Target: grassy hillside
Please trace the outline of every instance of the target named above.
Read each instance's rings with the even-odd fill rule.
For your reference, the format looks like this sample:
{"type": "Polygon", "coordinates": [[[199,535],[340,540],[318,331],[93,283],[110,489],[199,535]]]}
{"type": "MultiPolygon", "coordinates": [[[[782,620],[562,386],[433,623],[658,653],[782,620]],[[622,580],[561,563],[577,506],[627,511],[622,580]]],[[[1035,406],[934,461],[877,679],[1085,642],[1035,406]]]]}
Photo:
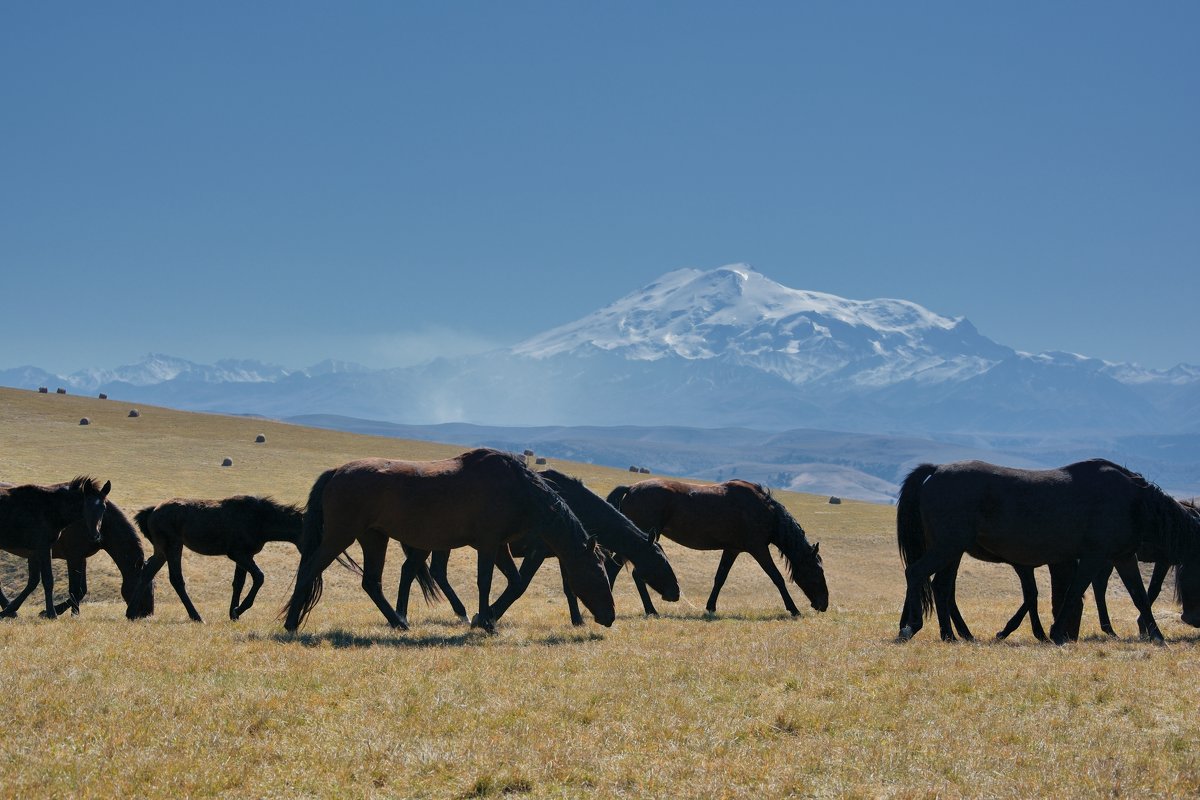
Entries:
{"type": "MultiPolygon", "coordinates": [[[[627,575],[617,583],[618,622],[610,629],[570,627],[554,569],[547,568],[491,637],[459,626],[446,606],[412,605],[412,632],[392,632],[349,572],[330,568],[325,595],[301,637],[287,638],[273,615],[285,598],[298,558],[290,545],[270,545],[260,559],[267,581],[255,607],[237,624],[226,619],[231,562],[186,554],[188,588],[207,624],[191,624],[163,575],[156,583],[157,615],[128,624],[115,591],[115,571],[102,553],[89,562],[91,595],[80,617],[38,621],[36,593],[17,620],[0,623],[0,696],[5,697],[5,736],[0,747],[0,794],[69,796],[632,797],[977,796],[1194,795],[1200,787],[1197,709],[1191,687],[1196,638],[1164,600],[1157,609],[1170,646],[1158,648],[1136,641],[1133,606],[1114,591],[1110,600],[1121,641],[1090,639],[1061,649],[1037,644],[1024,631],[1005,644],[944,645],[929,627],[907,646],[893,643],[903,589],[890,507],[850,502],[831,507],[822,496],[779,494],[822,550],[831,592],[830,612],[813,613],[792,586],[805,616],[790,620],[770,582],[746,556],[732,569],[715,619],[702,613],[718,557],[666,545],[685,594],[658,619],[644,619],[627,575]]],[[[256,492],[302,503],[315,476],[329,466],[367,455],[422,459],[452,455],[473,444],[437,445],[316,430],[249,419],[145,408],[131,420],[128,403],[0,389],[0,480],[51,483],[85,472],[113,481],[113,500],[128,511],[174,496],[213,497],[256,492]]],[[[968,562],[959,583],[961,606],[978,634],[997,630],[1019,602],[1016,581],[1006,568],[968,562]]],[[[556,462],[602,493],[631,476],[619,470],[556,462]]],[[[470,609],[475,606],[472,556],[454,556],[451,577],[470,609]]],[[[24,566],[10,559],[0,579],[9,591],[23,580],[24,566]]],[[[394,586],[398,565],[393,558],[384,581],[394,586]]],[[[1090,611],[1084,633],[1096,631],[1090,611]]]]}

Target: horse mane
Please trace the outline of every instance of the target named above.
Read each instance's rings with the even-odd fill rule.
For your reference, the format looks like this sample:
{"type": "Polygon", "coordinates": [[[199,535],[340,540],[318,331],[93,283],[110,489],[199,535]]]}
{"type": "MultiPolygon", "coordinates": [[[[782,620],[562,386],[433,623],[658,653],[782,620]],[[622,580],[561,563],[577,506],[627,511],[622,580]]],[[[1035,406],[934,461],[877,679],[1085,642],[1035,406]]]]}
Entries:
{"type": "Polygon", "coordinates": [[[66,484],[66,488],[72,491],[80,491],[86,494],[98,494],[102,491],[102,486],[97,478],[87,475],[81,475],[74,478],[66,484]]]}
{"type": "Polygon", "coordinates": [[[128,518],[116,504],[106,500],[105,514],[101,527],[104,543],[104,549],[111,554],[111,545],[118,545],[121,552],[132,555],[136,553],[135,565],[139,567],[145,563],[145,555],[137,531],[128,518]]]}
{"type": "Polygon", "coordinates": [[[1137,505],[1137,515],[1140,521],[1142,538],[1160,546],[1168,560],[1177,564],[1195,555],[1200,548],[1200,517],[1194,505],[1189,507],[1168,495],[1158,486],[1137,473],[1129,473],[1136,487],[1140,490],[1137,505]]]}
{"type": "Polygon", "coordinates": [[[527,465],[524,459],[513,454],[491,449],[482,448],[464,454],[463,459],[464,463],[491,458],[499,459],[517,477],[527,499],[531,500],[539,516],[550,519],[554,523],[570,528],[574,527],[583,532],[587,546],[593,549],[597,546],[595,539],[585,528],[564,500],[542,476],[527,465]]]}
{"type": "Polygon", "coordinates": [[[773,496],[768,488],[755,484],[763,492],[765,505],[774,513],[776,521],[773,542],[782,554],[792,580],[798,584],[797,565],[802,560],[812,557],[821,565],[821,556],[815,552],[815,548],[808,540],[805,532],[800,524],[788,510],[773,496]]]}

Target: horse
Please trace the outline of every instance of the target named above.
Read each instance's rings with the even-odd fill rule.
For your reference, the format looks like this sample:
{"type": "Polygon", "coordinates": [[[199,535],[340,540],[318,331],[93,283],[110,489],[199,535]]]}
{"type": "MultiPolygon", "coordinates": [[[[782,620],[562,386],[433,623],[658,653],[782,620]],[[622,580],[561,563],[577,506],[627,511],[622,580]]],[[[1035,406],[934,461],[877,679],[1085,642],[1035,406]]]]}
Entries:
{"type": "MultiPolygon", "coordinates": [[[[139,594],[136,590],[145,558],[137,532],[119,507],[106,498],[104,517],[100,527],[101,539],[99,543],[92,541],[84,524],[76,520],[64,528],[52,547],[51,557],[66,560],[69,585],[68,600],[55,605],[56,613],[61,615],[69,609],[74,616],[79,614],[80,603],[87,594],[86,561],[101,549],[106,551],[122,574],[121,595],[127,604],[126,617],[132,620],[151,615],[153,611],[153,592],[139,594]]],[[[0,590],[0,611],[8,605],[8,600],[0,590]]],[[[0,488],[10,486],[0,483],[0,488]]],[[[31,571],[36,567],[30,564],[31,571]]]]}
{"type": "Polygon", "coordinates": [[[299,547],[303,513],[297,506],[279,503],[268,497],[240,495],[218,500],[174,499],[142,509],[135,514],[135,521],[145,537],[152,543],[154,552],[146,564],[139,585],[139,591],[148,591],[152,580],[164,563],[168,565],[170,581],[192,621],[204,622],[187,593],[182,568],[182,552],[184,547],[202,555],[227,557],[236,564],[229,610],[229,618],[235,621],[248,611],[264,581],[264,576],[254,559],[267,542],[289,542],[299,547]],[[243,600],[241,596],[248,573],[253,584],[243,600]]]}
{"type": "MultiPolygon", "coordinates": [[[[1019,470],[972,460],[943,465],[923,464],[911,471],[902,484],[897,509],[897,539],[906,579],[906,596],[901,615],[899,640],[906,641],[919,631],[931,606],[936,607],[942,639],[952,641],[951,621],[956,573],[963,554],[1029,567],[1051,564],[1076,564],[1069,581],[1064,579],[1049,639],[1060,645],[1072,638],[1072,622],[1082,611],[1082,593],[1101,569],[1112,563],[1139,611],[1139,626],[1151,640],[1162,641],[1162,635],[1155,623],[1137,565],[1138,548],[1152,548],[1171,561],[1196,558],[1200,525],[1173,499],[1138,474],[1100,458],[1049,470],[1019,470]]],[[[1185,610],[1200,605],[1200,592],[1183,595],[1185,610]]]]}
{"type": "Polygon", "coordinates": [[[15,617],[20,606],[41,580],[45,594],[45,616],[52,619],[57,616],[53,595],[54,576],[51,567],[51,551],[63,528],[78,521],[89,539],[99,543],[107,496],[111,489],[111,481],[101,486],[93,477],[79,476],[68,482],[46,486],[24,485],[0,489],[0,548],[29,560],[30,566],[28,584],[0,613],[0,617],[15,617]]]}
{"type": "MultiPolygon", "coordinates": [[[[1032,568],[1013,565],[1023,586],[1023,603],[1001,631],[996,634],[996,639],[1004,639],[1018,628],[1028,612],[1034,637],[1042,642],[1047,639],[1037,611],[1037,589],[1033,577],[1032,568]]],[[[1106,592],[1114,567],[1110,564],[1096,575],[1091,584],[1101,630],[1109,636],[1116,636],[1107,608],[1106,592]]],[[[1160,554],[1143,550],[1137,555],[1140,562],[1154,564],[1150,581],[1146,589],[1148,603],[1152,606],[1159,595],[1167,573],[1174,564],[1162,559],[1160,554]]],[[[1064,585],[1064,572],[1073,568],[1073,564],[1063,565],[1051,565],[1052,586],[1060,588],[1064,585]]],[[[1194,501],[1181,501],[1181,505],[1194,517],[1200,517],[1200,510],[1194,501]]],[[[970,634],[963,625],[959,626],[955,607],[952,611],[952,619],[961,636],[969,638],[970,634]]],[[[1073,637],[1078,636],[1078,624],[1073,622],[1073,637]]],[[[1066,572],[1065,580],[1069,582],[1070,574],[1066,572]]]]}
{"type": "MultiPolygon", "coordinates": [[[[785,581],[772,559],[767,544],[773,544],[782,554],[792,579],[806,595],[815,610],[822,612],[827,609],[829,595],[818,545],[810,544],[803,529],[790,513],[761,485],[739,480],[708,486],[701,486],[668,479],[650,479],[628,486],[617,486],[607,499],[640,528],[668,538],[686,547],[701,550],[723,550],[706,608],[708,613],[715,614],[718,595],[734,562],[740,553],[747,552],[754,558],[779,591],[786,608],[794,617],[800,614],[788,591],[785,581]]],[[[647,614],[657,614],[635,571],[634,577],[647,614]]]]}
{"type": "MultiPolygon", "coordinates": [[[[587,488],[581,480],[552,469],[537,473],[566,503],[588,532],[609,553],[606,567],[610,588],[625,561],[633,562],[636,574],[669,601],[677,601],[680,595],[678,581],[658,542],[639,529],[604,499],[587,488]]],[[[518,575],[510,580],[509,587],[491,606],[493,620],[498,621],[509,607],[525,590],[545,559],[554,556],[534,534],[527,533],[510,545],[511,554],[524,556],[518,575]]],[[[460,619],[466,619],[465,608],[448,582],[446,571],[450,550],[433,552],[430,573],[460,619]]],[[[402,568],[396,607],[397,614],[406,621],[409,592],[415,574],[413,560],[425,555],[406,547],[407,558],[402,568]]],[[[583,624],[576,596],[564,571],[562,579],[572,624],[578,626],[583,624]]]]}
{"type": "Polygon", "coordinates": [[[598,623],[609,627],[616,618],[611,589],[591,538],[567,505],[544,480],[515,456],[490,449],[476,449],[446,460],[421,462],[368,459],[353,461],[319,475],[312,488],[305,513],[300,562],[292,597],[282,610],[286,630],[295,632],[322,595],[322,572],[356,539],[362,548],[361,585],[393,628],[406,628],[406,624],[387,601],[382,592],[381,579],[389,536],[417,551],[434,551],[472,545],[478,552],[477,575],[480,607],[473,624],[490,632],[495,630],[489,600],[493,567],[499,564],[506,575],[516,568],[506,545],[531,530],[557,555],[573,589],[598,623]]]}

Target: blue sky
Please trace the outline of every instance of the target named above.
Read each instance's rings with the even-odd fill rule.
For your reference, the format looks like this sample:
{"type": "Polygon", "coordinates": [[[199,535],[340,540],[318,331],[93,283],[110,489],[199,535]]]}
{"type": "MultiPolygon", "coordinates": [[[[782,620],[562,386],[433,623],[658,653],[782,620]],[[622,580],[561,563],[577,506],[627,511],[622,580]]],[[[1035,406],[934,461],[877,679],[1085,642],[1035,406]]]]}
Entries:
{"type": "Polygon", "coordinates": [[[1159,367],[1200,362],[1200,47],[1200,5],[1193,3],[353,3],[146,3],[9,3],[0,5],[0,335],[6,343],[0,367],[34,364],[57,371],[127,363],[152,350],[199,360],[256,358],[297,368],[330,357],[386,366],[510,343],[593,310],[673,269],[746,262],[783,284],[856,298],[901,297],[974,322],[983,334],[1022,350],[1060,349],[1159,367]]]}

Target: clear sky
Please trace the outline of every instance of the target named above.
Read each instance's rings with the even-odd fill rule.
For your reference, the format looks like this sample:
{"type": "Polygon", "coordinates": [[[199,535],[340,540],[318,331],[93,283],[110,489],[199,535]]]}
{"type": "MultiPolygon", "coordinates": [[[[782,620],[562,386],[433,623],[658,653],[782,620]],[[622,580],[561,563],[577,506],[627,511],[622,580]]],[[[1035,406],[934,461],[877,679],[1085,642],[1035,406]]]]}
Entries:
{"type": "Polygon", "coordinates": [[[856,298],[901,297],[948,316],[965,316],[990,338],[1025,351],[1064,350],[1158,367],[1200,362],[1200,3],[688,2],[0,3],[0,367],[32,364],[59,371],[127,363],[152,350],[202,361],[238,356],[298,367],[333,357],[383,367],[507,344],[587,313],[673,269],[747,262],[784,285],[856,298]]]}

